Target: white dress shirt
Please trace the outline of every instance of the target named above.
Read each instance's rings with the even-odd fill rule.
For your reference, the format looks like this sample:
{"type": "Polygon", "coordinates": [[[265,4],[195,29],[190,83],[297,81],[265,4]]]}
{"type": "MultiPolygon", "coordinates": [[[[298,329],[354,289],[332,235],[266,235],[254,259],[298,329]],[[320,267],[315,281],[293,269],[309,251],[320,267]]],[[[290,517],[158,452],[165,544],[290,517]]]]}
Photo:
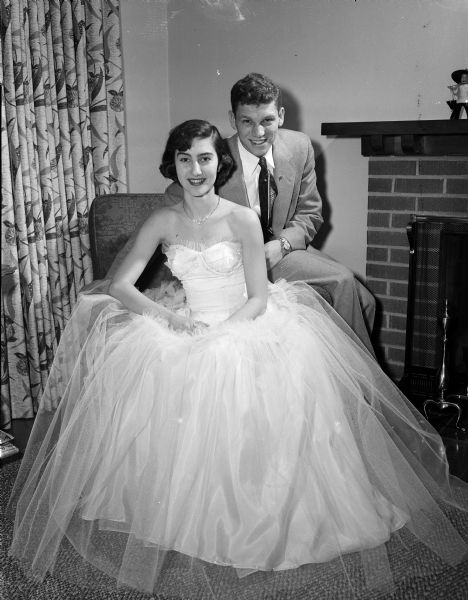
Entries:
{"type": "MultiPolygon", "coordinates": [[[[260,170],[259,162],[259,157],[256,156],[247,151],[240,141],[241,140],[237,139],[240,157],[242,163],[243,175],[250,207],[256,211],[260,217],[260,208],[258,188],[258,182],[260,170]]],[[[274,169],[274,163],[272,149],[271,146],[265,156],[269,172],[273,177],[274,169]]]]}

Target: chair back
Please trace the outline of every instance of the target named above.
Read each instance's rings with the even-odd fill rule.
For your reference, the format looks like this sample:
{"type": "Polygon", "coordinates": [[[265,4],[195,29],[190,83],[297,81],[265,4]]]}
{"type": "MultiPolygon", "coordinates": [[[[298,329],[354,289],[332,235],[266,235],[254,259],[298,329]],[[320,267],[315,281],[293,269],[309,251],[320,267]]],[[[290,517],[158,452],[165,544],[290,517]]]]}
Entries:
{"type": "Polygon", "coordinates": [[[131,235],[157,207],[166,205],[167,201],[164,194],[160,193],[149,194],[143,193],[121,193],[97,196],[92,203],[89,214],[89,229],[91,257],[93,266],[94,279],[101,279],[105,277],[119,251],[123,248],[131,235]]]}

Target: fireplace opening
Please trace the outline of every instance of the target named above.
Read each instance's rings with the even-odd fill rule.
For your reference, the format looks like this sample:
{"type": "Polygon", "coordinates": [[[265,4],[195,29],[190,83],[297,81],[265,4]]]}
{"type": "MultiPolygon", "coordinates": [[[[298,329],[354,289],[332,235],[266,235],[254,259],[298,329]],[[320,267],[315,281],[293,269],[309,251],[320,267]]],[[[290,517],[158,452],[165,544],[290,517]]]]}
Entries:
{"type": "Polygon", "coordinates": [[[468,218],[413,215],[407,229],[410,249],[407,320],[404,373],[400,385],[405,394],[417,405],[423,400],[440,395],[441,380],[444,388],[443,393],[467,396],[468,379],[468,218]]]}

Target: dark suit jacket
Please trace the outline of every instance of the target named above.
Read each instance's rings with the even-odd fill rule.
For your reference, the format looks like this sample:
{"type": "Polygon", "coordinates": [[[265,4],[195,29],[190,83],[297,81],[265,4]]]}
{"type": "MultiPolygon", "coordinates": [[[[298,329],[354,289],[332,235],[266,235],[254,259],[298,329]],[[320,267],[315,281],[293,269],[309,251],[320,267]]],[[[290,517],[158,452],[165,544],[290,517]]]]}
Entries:
{"type": "MultiPolygon", "coordinates": [[[[305,249],[310,243],[323,222],[321,214],[322,202],[316,186],[316,181],[314,152],[309,138],[303,133],[279,128],[273,146],[273,156],[275,167],[274,176],[278,191],[272,210],[272,228],[275,239],[284,236],[289,242],[294,250],[305,249]]],[[[236,168],[230,178],[218,191],[222,197],[242,205],[249,206],[246,188],[243,177],[242,166],[238,149],[237,134],[226,140],[236,164],[236,168]]],[[[181,196],[181,187],[177,184],[171,184],[166,191],[172,196],[181,196]]]]}

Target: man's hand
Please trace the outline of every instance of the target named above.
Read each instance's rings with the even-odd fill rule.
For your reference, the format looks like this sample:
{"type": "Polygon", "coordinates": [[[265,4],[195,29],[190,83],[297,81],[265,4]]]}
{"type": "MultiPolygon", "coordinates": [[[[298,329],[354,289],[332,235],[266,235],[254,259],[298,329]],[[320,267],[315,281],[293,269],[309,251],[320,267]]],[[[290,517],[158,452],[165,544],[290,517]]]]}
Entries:
{"type": "Polygon", "coordinates": [[[264,246],[267,269],[268,271],[272,269],[282,258],[281,244],[279,240],[274,240],[267,242],[264,246]]]}

